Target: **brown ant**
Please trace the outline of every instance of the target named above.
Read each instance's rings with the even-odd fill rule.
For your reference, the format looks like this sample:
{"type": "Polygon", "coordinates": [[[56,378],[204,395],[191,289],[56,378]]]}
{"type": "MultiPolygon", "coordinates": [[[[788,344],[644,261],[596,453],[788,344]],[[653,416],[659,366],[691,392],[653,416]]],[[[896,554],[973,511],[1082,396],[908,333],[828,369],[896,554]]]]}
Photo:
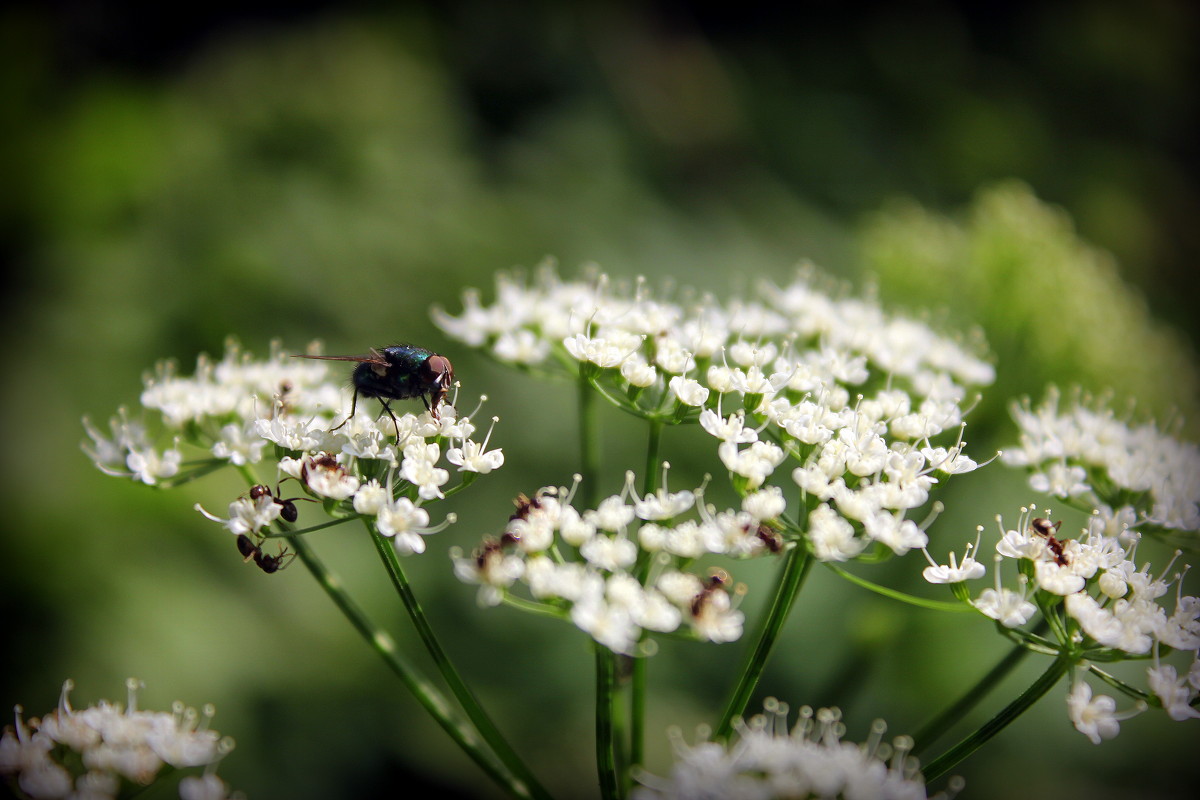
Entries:
{"type": "Polygon", "coordinates": [[[519,493],[517,497],[512,500],[517,509],[510,517],[510,521],[520,519],[524,520],[528,518],[530,513],[540,508],[542,504],[542,498],[546,492],[539,491],[532,499],[523,493],[519,493]]]}
{"type": "Polygon", "coordinates": [[[281,544],[279,554],[274,556],[268,555],[263,552],[261,547],[245,534],[237,534],[237,545],[239,552],[243,555],[245,563],[253,560],[260,569],[269,574],[277,572],[287,566],[297,555],[290,552],[281,544]]]}
{"type": "Polygon", "coordinates": [[[1044,518],[1034,518],[1031,522],[1031,528],[1035,534],[1045,537],[1047,541],[1047,546],[1053,555],[1055,563],[1061,567],[1067,566],[1069,562],[1064,550],[1067,539],[1059,540],[1055,535],[1061,527],[1062,521],[1051,522],[1044,518]]]}
{"type": "Polygon", "coordinates": [[[783,548],[783,539],[780,533],[777,529],[765,522],[758,524],[755,535],[773,555],[781,552],[783,548]]]}
{"type": "Polygon", "coordinates": [[[713,594],[731,581],[729,574],[722,569],[714,568],[710,574],[708,580],[704,582],[702,590],[693,598],[690,609],[693,617],[699,617],[713,594]]]}

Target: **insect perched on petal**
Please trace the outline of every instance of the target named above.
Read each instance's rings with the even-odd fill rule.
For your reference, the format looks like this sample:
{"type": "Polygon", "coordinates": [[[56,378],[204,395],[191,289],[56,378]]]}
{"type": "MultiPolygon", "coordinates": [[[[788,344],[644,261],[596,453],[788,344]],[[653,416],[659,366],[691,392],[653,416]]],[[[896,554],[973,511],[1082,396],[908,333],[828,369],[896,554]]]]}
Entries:
{"type": "Polygon", "coordinates": [[[449,358],[412,344],[398,344],[381,348],[372,348],[368,355],[350,356],[295,355],[300,358],[358,362],[351,376],[354,392],[350,416],[333,430],[337,430],[354,416],[358,395],[377,398],[394,422],[399,438],[399,424],[390,407],[390,401],[420,397],[435,420],[439,418],[438,407],[447,394],[454,381],[453,369],[449,358]]]}

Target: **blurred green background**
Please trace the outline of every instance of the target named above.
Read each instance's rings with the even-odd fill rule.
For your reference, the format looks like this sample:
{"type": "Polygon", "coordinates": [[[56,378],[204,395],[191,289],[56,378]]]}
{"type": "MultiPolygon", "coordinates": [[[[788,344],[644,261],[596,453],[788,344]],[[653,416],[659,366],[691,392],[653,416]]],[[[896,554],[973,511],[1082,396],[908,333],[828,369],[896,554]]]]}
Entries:
{"type": "MultiPolygon", "coordinates": [[[[451,355],[467,396],[486,392],[509,464],[454,504],[462,521],[406,565],[449,651],[549,787],[565,797],[588,796],[593,785],[589,649],[578,631],[503,609],[476,611],[473,590],[453,580],[445,550],[499,529],[516,493],[567,480],[576,467],[571,393],[517,376],[447,342],[428,321],[431,304],[456,310],[463,287],[490,286],[494,272],[556,256],[566,274],[593,260],[615,276],[749,293],[760,280],[786,281],[804,258],[950,330],[981,326],[997,355],[1000,379],[970,420],[972,452],[986,455],[1012,437],[1005,402],[1055,381],[1137,398],[1139,411],[1183,413],[1196,431],[1197,161],[1197,12],[1192,2],[914,3],[870,10],[829,2],[774,10],[689,3],[496,4],[469,0],[388,6],[300,3],[284,14],[263,3],[117,11],[110,3],[10,3],[0,14],[2,213],[10,365],[1,407],[11,435],[2,483],[11,516],[0,539],[6,636],[2,700],[39,713],[53,707],[63,677],[77,680],[76,705],[121,696],[126,675],[146,680],[145,706],[216,703],[216,728],[239,739],[220,774],[252,798],[356,797],[383,785],[418,796],[491,791],[348,628],[300,567],[270,577],[243,565],[228,537],[190,510],[195,501],[220,509],[241,487],[219,477],[163,494],[98,474],[78,449],[83,414],[100,421],[139,395],[141,374],[157,360],[220,352],[230,333],[258,354],[277,336],[293,349],[320,337],[333,352],[410,339],[451,355]]],[[[897,609],[816,569],[762,689],[795,704],[842,704],[855,739],[880,715],[895,733],[912,731],[992,664],[1006,646],[978,620],[897,609]]],[[[1148,714],[1125,724],[1119,739],[1095,748],[1066,721],[1064,686],[961,768],[971,797],[1191,797],[1196,728],[1148,714]]],[[[668,768],[667,724],[691,731],[718,711],[739,646],[669,645],[651,664],[650,769],[668,768]]],[[[1032,496],[998,465],[955,481],[930,549],[940,556],[1032,496]]],[[[367,607],[415,651],[418,647],[364,537],[335,528],[314,541],[367,607]]],[[[674,486],[694,485],[720,465],[692,430],[667,432],[674,486]]],[[[641,435],[623,416],[606,414],[605,459],[615,491],[627,466],[641,466],[641,435]]],[[[771,564],[733,564],[751,614],[768,591],[771,564]]],[[[863,572],[922,593],[918,555],[863,572]]],[[[1023,687],[1042,666],[1032,662],[971,720],[978,724],[1023,687]]]]}

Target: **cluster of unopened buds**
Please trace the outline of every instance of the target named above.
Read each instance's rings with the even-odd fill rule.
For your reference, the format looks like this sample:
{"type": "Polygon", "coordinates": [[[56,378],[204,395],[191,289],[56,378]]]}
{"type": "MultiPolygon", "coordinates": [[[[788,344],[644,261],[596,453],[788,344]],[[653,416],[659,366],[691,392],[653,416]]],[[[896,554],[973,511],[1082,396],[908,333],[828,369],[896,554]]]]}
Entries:
{"type": "Polygon", "coordinates": [[[137,708],[138,680],[127,680],[128,706],[103,701],[84,709],[74,709],[68,701],[73,682],[64,682],[58,708],[39,718],[23,719],[21,707],[17,706],[15,724],[6,727],[0,742],[0,772],[27,798],[71,798],[75,800],[102,800],[129,796],[155,782],[165,765],[174,769],[203,768],[202,774],[184,776],[179,782],[180,800],[227,800],[229,788],[214,772],[219,761],[234,748],[233,740],[207,728],[215,710],[207,705],[200,712],[176,702],[170,712],[149,712],[137,708]]]}

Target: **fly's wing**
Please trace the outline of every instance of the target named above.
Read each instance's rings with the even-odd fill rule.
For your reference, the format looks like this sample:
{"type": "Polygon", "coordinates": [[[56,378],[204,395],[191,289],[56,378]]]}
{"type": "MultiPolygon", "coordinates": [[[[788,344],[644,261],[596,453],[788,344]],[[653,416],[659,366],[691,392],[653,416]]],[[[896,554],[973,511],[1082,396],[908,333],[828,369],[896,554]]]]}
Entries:
{"type": "Polygon", "coordinates": [[[318,355],[296,354],[291,357],[310,359],[313,360],[323,360],[342,361],[364,363],[385,367],[389,366],[388,362],[382,353],[372,348],[370,355],[318,355]]]}

